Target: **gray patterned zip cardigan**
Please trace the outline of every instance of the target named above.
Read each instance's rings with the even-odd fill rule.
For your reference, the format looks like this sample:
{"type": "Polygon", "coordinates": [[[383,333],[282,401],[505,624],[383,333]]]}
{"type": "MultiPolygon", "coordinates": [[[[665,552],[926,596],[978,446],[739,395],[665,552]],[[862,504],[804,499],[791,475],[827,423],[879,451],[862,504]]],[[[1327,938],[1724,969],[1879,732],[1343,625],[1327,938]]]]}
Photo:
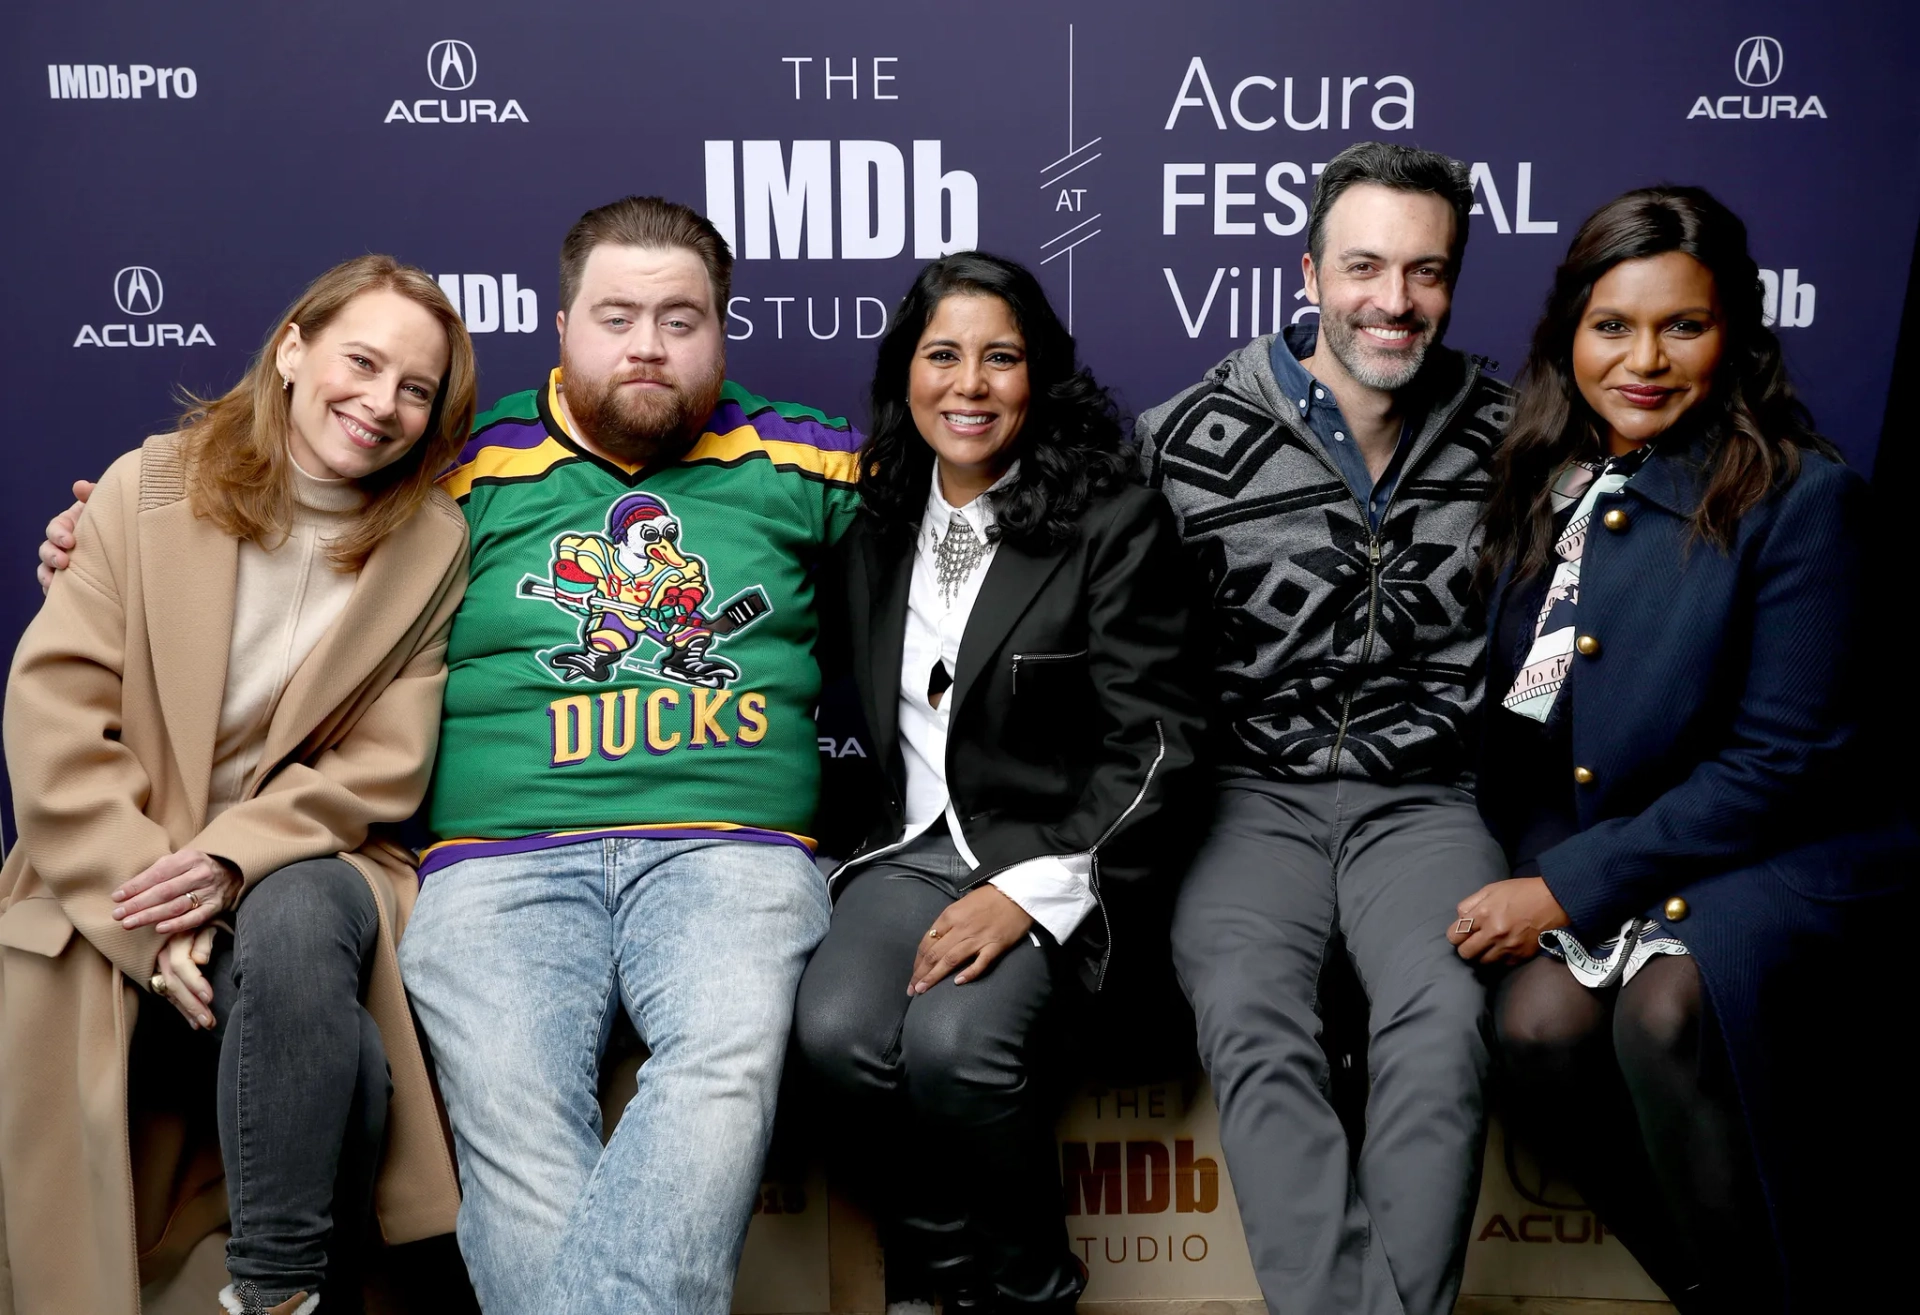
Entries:
{"type": "Polygon", "coordinates": [[[1140,416],[1135,433],[1144,477],[1167,497],[1213,604],[1215,686],[1220,703],[1220,759],[1225,774],[1294,781],[1342,777],[1385,783],[1471,783],[1473,753],[1467,739],[1484,691],[1484,610],[1471,588],[1478,516],[1490,490],[1491,454],[1512,413],[1512,390],[1456,351],[1434,348],[1417,385],[1433,400],[1412,442],[1378,533],[1315,437],[1282,395],[1271,368],[1269,335],[1247,344],[1210,371],[1203,381],[1140,416]]]}

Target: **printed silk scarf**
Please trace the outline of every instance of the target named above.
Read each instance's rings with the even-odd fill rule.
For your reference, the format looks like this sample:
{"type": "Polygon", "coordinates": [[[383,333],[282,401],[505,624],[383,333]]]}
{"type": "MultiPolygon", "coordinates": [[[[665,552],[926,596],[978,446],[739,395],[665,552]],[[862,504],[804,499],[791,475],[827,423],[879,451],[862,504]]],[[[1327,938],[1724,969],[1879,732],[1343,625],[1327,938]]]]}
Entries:
{"type": "Polygon", "coordinates": [[[1565,467],[1555,479],[1551,492],[1552,512],[1557,519],[1568,506],[1578,502],[1554,542],[1558,559],[1536,623],[1534,639],[1502,704],[1508,710],[1545,724],[1565,683],[1575,646],[1575,613],[1578,601],[1581,561],[1594,507],[1601,496],[1625,487],[1652,451],[1645,445],[1633,452],[1601,463],[1574,462],[1565,467]]]}
{"type": "MultiPolygon", "coordinates": [[[[1572,463],[1562,470],[1551,489],[1552,511],[1557,519],[1578,500],[1555,541],[1557,563],[1536,624],[1534,640],[1502,706],[1545,724],[1553,711],[1574,654],[1581,560],[1593,512],[1599,498],[1626,486],[1651,454],[1646,446],[1603,463],[1572,463]]],[[[1688,955],[1685,945],[1653,919],[1634,917],[1624,921],[1617,933],[1590,952],[1570,930],[1552,930],[1538,937],[1541,948],[1564,963],[1576,979],[1589,989],[1601,989],[1629,982],[1647,962],[1662,955],[1688,955]]]]}

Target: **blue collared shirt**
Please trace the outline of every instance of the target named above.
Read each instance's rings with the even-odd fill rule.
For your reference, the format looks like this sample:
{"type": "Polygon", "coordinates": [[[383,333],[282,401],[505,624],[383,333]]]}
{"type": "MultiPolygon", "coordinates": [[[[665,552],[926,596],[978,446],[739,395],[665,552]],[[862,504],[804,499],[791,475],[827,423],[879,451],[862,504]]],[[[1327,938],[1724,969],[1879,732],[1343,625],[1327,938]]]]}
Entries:
{"type": "Polygon", "coordinates": [[[1376,531],[1398,480],[1405,453],[1408,424],[1404,420],[1394,453],[1378,480],[1374,479],[1331,390],[1318,380],[1300,363],[1299,355],[1314,355],[1318,334],[1316,323],[1292,325],[1274,337],[1270,353],[1273,372],[1281,390],[1316,437],[1358,501],[1367,508],[1371,528],[1376,531]]]}

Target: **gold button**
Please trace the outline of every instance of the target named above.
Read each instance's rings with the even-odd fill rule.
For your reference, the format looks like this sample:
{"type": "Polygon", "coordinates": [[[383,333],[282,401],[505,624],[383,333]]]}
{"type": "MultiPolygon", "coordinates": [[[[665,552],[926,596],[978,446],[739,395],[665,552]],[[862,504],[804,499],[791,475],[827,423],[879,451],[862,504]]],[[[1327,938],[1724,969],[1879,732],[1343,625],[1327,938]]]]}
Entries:
{"type": "Polygon", "coordinates": [[[1622,510],[1617,508],[1608,511],[1602,518],[1603,525],[1612,532],[1621,532],[1627,529],[1630,523],[1629,516],[1622,510]]]}
{"type": "Polygon", "coordinates": [[[1576,649],[1581,655],[1589,657],[1597,657],[1601,650],[1600,642],[1594,637],[1590,635],[1582,635],[1577,638],[1575,644],[1576,649]]]}
{"type": "Polygon", "coordinates": [[[1670,922],[1675,922],[1683,920],[1688,916],[1690,910],[1686,901],[1678,896],[1666,900],[1663,911],[1666,919],[1670,922]]]}
{"type": "Polygon", "coordinates": [[[1576,766],[1573,773],[1574,779],[1578,785],[1588,785],[1594,780],[1594,773],[1588,768],[1584,766],[1576,766]]]}

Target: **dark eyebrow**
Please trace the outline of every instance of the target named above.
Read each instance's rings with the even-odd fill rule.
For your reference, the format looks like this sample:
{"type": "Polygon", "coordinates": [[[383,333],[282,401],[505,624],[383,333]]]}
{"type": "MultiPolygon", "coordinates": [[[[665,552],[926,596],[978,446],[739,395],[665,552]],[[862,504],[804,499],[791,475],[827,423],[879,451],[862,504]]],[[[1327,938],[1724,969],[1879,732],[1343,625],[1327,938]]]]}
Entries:
{"type": "MultiPolygon", "coordinates": [[[[1338,260],[1365,259],[1387,264],[1386,257],[1374,251],[1350,248],[1338,252],[1338,260]]],[[[1407,263],[1415,265],[1434,264],[1445,266],[1448,262],[1448,257],[1444,254],[1427,254],[1415,258],[1407,263]]]]}
{"type": "MultiPolygon", "coordinates": [[[[1015,340],[994,340],[985,344],[985,348],[1005,348],[1024,352],[1025,348],[1022,342],[1015,340]]],[[[943,338],[922,343],[918,351],[940,346],[962,349],[962,344],[955,340],[943,338]]]]}
{"type": "MultiPolygon", "coordinates": [[[[1712,318],[1714,313],[1711,307],[1701,306],[1664,312],[1659,318],[1666,320],[1685,318],[1712,318]]],[[[1608,307],[1590,308],[1587,315],[1617,318],[1631,318],[1627,312],[1608,307]]]]}

